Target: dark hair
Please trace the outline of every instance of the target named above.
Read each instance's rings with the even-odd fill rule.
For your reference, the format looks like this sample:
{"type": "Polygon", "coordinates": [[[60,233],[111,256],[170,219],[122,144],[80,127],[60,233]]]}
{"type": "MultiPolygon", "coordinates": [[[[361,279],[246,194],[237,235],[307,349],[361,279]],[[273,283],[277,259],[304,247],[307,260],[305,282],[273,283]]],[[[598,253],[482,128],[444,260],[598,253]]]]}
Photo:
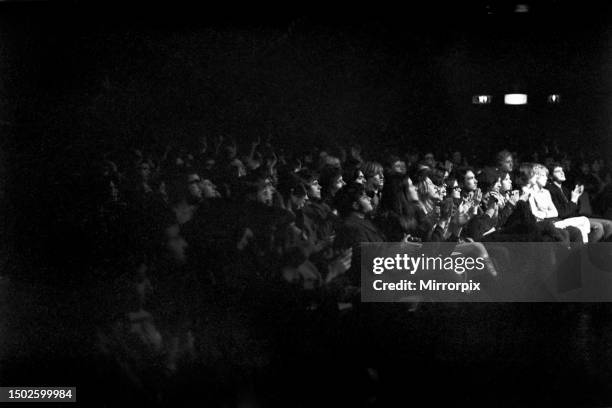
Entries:
{"type": "Polygon", "coordinates": [[[332,195],[330,194],[332,184],[340,177],[343,175],[341,169],[333,166],[326,166],[322,168],[319,179],[322,189],[322,195],[332,195]]]}
{"type": "Polygon", "coordinates": [[[255,195],[262,189],[266,186],[266,178],[267,178],[263,172],[252,172],[238,180],[237,187],[237,197],[240,197],[244,199],[247,199],[255,195]]]}
{"type": "Polygon", "coordinates": [[[302,181],[298,176],[292,173],[285,173],[279,176],[278,189],[279,193],[286,199],[287,199],[292,195],[300,197],[303,197],[307,194],[307,190],[302,181]]]}
{"type": "Polygon", "coordinates": [[[515,183],[518,187],[522,187],[527,185],[532,175],[532,171],[534,166],[534,163],[527,162],[520,164],[519,171],[519,176],[515,179],[515,183]]]}
{"type": "Polygon", "coordinates": [[[501,179],[501,173],[496,170],[492,168],[486,168],[479,174],[477,179],[478,181],[478,185],[483,192],[487,192],[491,190],[497,181],[501,179]]]}
{"type": "Polygon", "coordinates": [[[302,182],[303,183],[307,185],[312,183],[314,180],[318,180],[319,178],[318,174],[315,172],[311,170],[307,169],[303,169],[296,173],[296,174],[302,182]]]}
{"type": "Polygon", "coordinates": [[[380,163],[372,161],[367,161],[369,162],[364,163],[361,169],[363,172],[366,179],[372,177],[377,174],[382,174],[384,170],[382,165],[380,163]]]}
{"type": "Polygon", "coordinates": [[[406,192],[406,187],[405,180],[410,177],[406,175],[390,175],[385,181],[379,206],[379,211],[392,211],[399,215],[403,215],[406,211],[409,204],[406,192]]]}
{"type": "Polygon", "coordinates": [[[463,186],[465,182],[465,178],[468,172],[472,172],[476,175],[474,170],[472,167],[466,166],[464,167],[460,167],[457,171],[457,177],[459,184],[459,185],[463,186]]]}
{"type": "Polygon", "coordinates": [[[435,185],[439,186],[443,186],[444,184],[445,175],[447,171],[444,167],[443,165],[439,164],[433,169],[431,173],[430,178],[435,185]]]}
{"type": "Polygon", "coordinates": [[[388,167],[392,167],[395,163],[401,161],[400,157],[395,155],[389,155],[386,162],[388,167]]]}
{"type": "Polygon", "coordinates": [[[454,174],[450,174],[446,179],[445,181],[446,189],[446,193],[448,197],[450,197],[454,190],[453,185],[456,181],[460,188],[460,184],[459,182],[454,174]]]}
{"type": "Polygon", "coordinates": [[[362,184],[351,182],[338,191],[334,200],[335,206],[340,216],[345,217],[349,215],[355,211],[353,204],[359,200],[365,193],[365,188],[362,184]]]}
{"type": "Polygon", "coordinates": [[[563,165],[559,162],[555,161],[548,167],[549,173],[551,176],[551,178],[555,168],[559,167],[563,169],[563,165]]]}

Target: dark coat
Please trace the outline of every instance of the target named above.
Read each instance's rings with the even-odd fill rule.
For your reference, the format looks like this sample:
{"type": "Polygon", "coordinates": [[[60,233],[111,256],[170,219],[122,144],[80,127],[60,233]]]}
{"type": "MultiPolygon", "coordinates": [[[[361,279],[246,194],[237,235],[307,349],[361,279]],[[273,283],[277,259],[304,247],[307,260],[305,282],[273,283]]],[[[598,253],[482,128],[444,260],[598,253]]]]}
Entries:
{"type": "Polygon", "coordinates": [[[568,197],[571,197],[570,193],[568,189],[562,186],[561,188],[553,183],[549,183],[546,187],[549,191],[554,205],[557,209],[559,218],[563,219],[578,216],[578,209],[577,204],[570,201],[568,197]]]}

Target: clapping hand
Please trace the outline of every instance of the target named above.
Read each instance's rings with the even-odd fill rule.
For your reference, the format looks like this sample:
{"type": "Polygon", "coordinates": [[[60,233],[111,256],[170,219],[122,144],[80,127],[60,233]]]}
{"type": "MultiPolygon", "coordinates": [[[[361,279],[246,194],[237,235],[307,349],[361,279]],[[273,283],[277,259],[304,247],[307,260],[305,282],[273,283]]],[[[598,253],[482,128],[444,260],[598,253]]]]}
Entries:
{"type": "Polygon", "coordinates": [[[575,203],[576,203],[584,191],[584,186],[582,185],[576,185],[574,189],[571,193],[571,201],[575,203]]]}
{"type": "Polygon", "coordinates": [[[350,268],[352,261],[352,247],[339,254],[341,255],[329,264],[329,272],[326,278],[326,283],[331,281],[338,276],[343,274],[350,268]]]}

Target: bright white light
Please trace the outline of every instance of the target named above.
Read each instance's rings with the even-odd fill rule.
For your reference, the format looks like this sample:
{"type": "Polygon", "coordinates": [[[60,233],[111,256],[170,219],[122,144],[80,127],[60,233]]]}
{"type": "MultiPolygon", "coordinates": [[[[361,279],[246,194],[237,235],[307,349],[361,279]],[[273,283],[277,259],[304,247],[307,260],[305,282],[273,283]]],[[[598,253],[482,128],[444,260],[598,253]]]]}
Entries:
{"type": "Polygon", "coordinates": [[[473,104],[490,104],[492,99],[493,98],[489,95],[474,95],[472,99],[473,104]]]}
{"type": "Polygon", "coordinates": [[[560,101],[560,95],[558,94],[553,94],[548,96],[548,102],[553,104],[561,102],[560,101]]]}
{"type": "Polygon", "coordinates": [[[506,94],[504,97],[504,103],[507,105],[522,105],[527,104],[527,94],[506,94]]]}

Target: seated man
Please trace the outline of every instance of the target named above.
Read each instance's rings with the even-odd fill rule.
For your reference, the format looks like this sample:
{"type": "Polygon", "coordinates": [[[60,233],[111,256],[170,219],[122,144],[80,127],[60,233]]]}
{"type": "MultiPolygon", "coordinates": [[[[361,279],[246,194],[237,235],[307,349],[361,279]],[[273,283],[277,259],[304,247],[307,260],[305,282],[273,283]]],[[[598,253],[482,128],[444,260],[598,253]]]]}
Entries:
{"type": "Polygon", "coordinates": [[[385,238],[383,234],[366,216],[373,211],[371,199],[366,193],[364,185],[352,182],[340,190],[336,197],[336,203],[340,217],[342,218],[342,223],[337,232],[337,237],[333,245],[337,251],[343,251],[353,248],[353,261],[348,276],[352,283],[358,285],[360,277],[360,252],[359,245],[363,242],[384,242],[385,238]]]}
{"type": "MultiPolygon", "coordinates": [[[[554,206],[558,209],[559,218],[566,219],[573,217],[578,217],[579,214],[578,201],[584,190],[583,186],[576,185],[574,189],[570,192],[563,184],[566,180],[564,169],[560,163],[556,163],[551,166],[552,183],[549,183],[546,188],[549,190],[554,206]]],[[[594,218],[589,217],[588,220],[590,224],[591,231],[589,237],[589,242],[596,242],[602,239],[607,240],[612,236],[612,221],[604,219],[594,218]]]]}

